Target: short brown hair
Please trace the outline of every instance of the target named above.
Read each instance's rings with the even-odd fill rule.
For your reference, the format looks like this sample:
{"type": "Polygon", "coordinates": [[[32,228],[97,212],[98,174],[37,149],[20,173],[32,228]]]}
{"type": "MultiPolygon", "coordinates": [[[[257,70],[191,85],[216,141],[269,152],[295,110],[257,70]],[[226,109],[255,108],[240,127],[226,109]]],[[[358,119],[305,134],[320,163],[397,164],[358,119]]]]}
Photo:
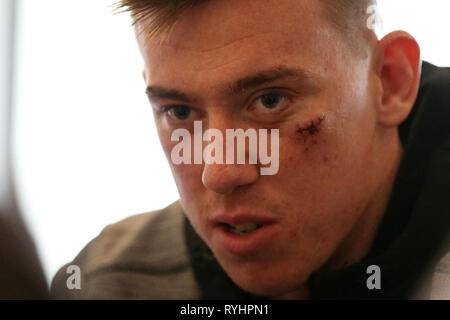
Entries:
{"type": "MultiPolygon", "coordinates": [[[[141,21],[146,20],[146,26],[145,31],[147,37],[152,37],[162,33],[170,29],[184,10],[194,7],[209,0],[122,0],[117,3],[116,10],[120,12],[130,12],[134,26],[141,21]]],[[[326,6],[327,14],[329,19],[341,30],[343,34],[355,34],[355,31],[367,30],[366,26],[367,8],[372,4],[376,4],[376,0],[321,0],[326,6]]]]}

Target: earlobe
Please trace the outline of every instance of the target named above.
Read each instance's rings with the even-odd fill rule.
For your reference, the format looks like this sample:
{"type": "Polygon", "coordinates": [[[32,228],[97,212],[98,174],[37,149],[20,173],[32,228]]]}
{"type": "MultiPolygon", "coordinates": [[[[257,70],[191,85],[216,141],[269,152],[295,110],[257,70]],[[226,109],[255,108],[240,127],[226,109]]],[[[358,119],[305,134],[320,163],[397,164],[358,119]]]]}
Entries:
{"type": "Polygon", "coordinates": [[[407,33],[402,31],[396,31],[388,35],[379,41],[377,49],[377,70],[380,80],[382,88],[382,94],[381,101],[377,111],[378,124],[388,127],[396,127],[406,119],[412,108],[416,99],[419,87],[421,63],[420,56],[420,49],[417,43],[413,37],[407,33]]]}

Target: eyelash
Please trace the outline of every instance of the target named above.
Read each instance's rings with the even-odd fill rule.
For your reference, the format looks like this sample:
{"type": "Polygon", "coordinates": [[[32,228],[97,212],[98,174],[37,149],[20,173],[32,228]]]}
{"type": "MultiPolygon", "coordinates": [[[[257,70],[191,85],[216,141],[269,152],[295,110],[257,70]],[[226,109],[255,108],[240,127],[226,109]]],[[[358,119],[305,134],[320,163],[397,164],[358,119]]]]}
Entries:
{"type": "MultiPolygon", "coordinates": [[[[271,90],[273,91],[268,91],[258,95],[255,99],[252,100],[248,109],[251,110],[255,109],[254,104],[259,100],[266,96],[273,95],[278,96],[280,99],[280,103],[282,103],[282,101],[287,101],[288,104],[292,99],[293,98],[291,96],[284,93],[282,93],[274,89],[271,90]]],[[[177,107],[184,107],[188,108],[192,111],[195,111],[195,109],[191,107],[184,105],[178,104],[174,104],[176,105],[172,105],[162,106],[159,111],[161,114],[168,115],[169,111],[177,107]]],[[[266,113],[272,113],[270,114],[278,113],[282,112],[285,108],[281,108],[280,110],[274,110],[266,113]]],[[[187,120],[182,120],[176,119],[179,121],[185,121],[187,120]]],[[[271,109],[266,109],[269,110],[271,109]]]]}
{"type": "MultiPolygon", "coordinates": [[[[257,101],[262,99],[264,97],[272,95],[274,96],[278,96],[280,105],[284,100],[287,103],[291,101],[291,96],[288,95],[284,93],[282,93],[278,91],[269,91],[262,94],[259,94],[256,99],[253,100],[252,105],[256,103],[257,101]]],[[[277,113],[282,111],[286,108],[280,108],[282,109],[276,108],[276,110],[273,110],[267,113],[277,113]]],[[[270,110],[272,109],[268,109],[266,110],[270,110]]]]}
{"type": "Polygon", "coordinates": [[[191,111],[195,109],[194,108],[184,105],[180,105],[179,104],[175,105],[163,106],[161,109],[161,113],[168,113],[169,111],[178,107],[185,107],[191,110],[191,111]]]}

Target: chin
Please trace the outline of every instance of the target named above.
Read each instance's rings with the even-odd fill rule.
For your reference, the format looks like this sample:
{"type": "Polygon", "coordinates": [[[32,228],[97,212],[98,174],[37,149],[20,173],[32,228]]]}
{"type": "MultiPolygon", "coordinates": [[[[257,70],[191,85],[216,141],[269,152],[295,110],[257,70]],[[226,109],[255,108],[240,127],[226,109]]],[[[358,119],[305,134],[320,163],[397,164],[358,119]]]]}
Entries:
{"type": "Polygon", "coordinates": [[[289,281],[282,280],[280,276],[276,279],[259,279],[259,281],[255,281],[246,279],[239,279],[233,280],[237,285],[245,291],[258,296],[267,298],[272,299],[284,299],[284,297],[290,297],[293,299],[300,299],[303,297],[302,293],[308,282],[304,281],[293,286],[293,282],[289,281]]]}
{"type": "Polygon", "coordinates": [[[286,272],[286,268],[274,268],[274,266],[251,266],[248,264],[244,264],[244,266],[239,266],[239,267],[227,265],[223,266],[224,270],[233,281],[237,285],[246,292],[262,297],[277,299],[283,299],[283,297],[296,296],[300,298],[304,296],[303,292],[307,286],[307,282],[308,276],[306,272],[301,272],[301,267],[295,268],[296,272],[292,272],[292,265],[287,267],[290,272],[286,272]]]}

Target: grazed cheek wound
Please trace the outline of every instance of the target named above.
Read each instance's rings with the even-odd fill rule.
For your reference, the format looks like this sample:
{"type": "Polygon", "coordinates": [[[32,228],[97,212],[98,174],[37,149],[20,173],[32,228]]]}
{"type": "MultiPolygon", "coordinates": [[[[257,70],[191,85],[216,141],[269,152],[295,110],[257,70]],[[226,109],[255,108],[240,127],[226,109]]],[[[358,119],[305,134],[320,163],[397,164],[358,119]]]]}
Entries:
{"type": "MultiPolygon", "coordinates": [[[[296,133],[299,138],[303,140],[306,144],[309,140],[313,143],[311,144],[317,144],[317,135],[320,133],[322,125],[325,119],[325,115],[322,115],[304,124],[297,125],[296,129],[296,133]]],[[[309,150],[304,150],[307,151],[309,150]]]]}

